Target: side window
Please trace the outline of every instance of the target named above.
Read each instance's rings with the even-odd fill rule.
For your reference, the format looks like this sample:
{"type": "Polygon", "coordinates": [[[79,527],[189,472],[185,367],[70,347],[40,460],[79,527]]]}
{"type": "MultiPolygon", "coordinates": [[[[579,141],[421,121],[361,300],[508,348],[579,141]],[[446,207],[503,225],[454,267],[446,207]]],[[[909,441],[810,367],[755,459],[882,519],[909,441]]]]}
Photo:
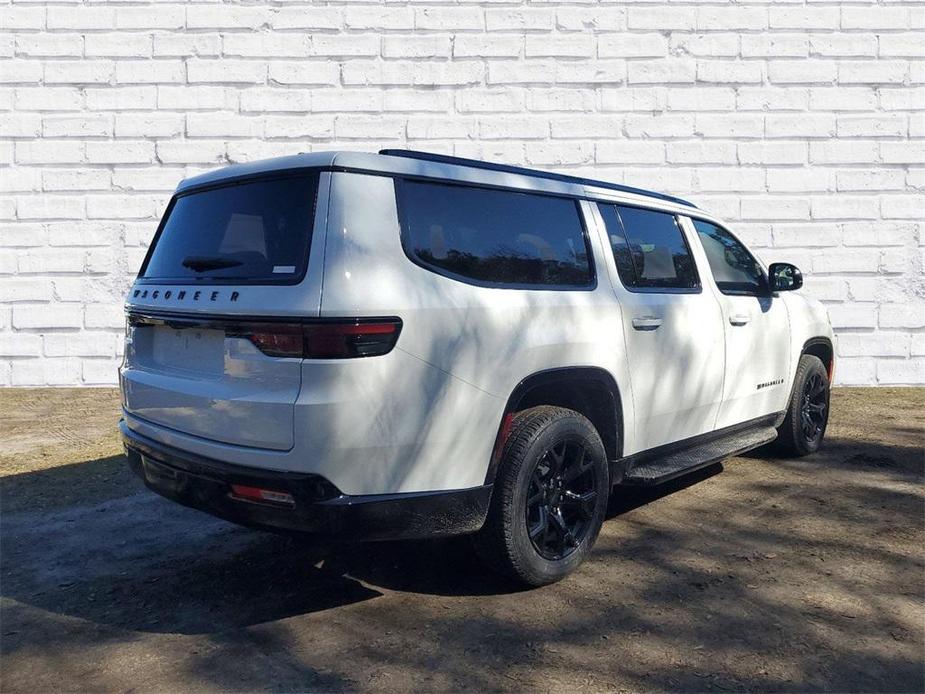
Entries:
{"type": "Polygon", "coordinates": [[[636,287],[637,279],[629,247],[623,227],[615,206],[600,204],[599,208],[604,220],[613,252],[619,276],[625,287],[636,287]]]}
{"type": "Polygon", "coordinates": [[[488,283],[521,286],[588,287],[594,282],[589,252],[577,202],[570,199],[457,185],[406,180],[397,180],[396,186],[403,241],[407,252],[423,264],[462,278],[488,283]]]}
{"type": "Polygon", "coordinates": [[[764,273],[760,265],[742,243],[735,238],[726,230],[711,223],[694,219],[693,223],[703,246],[716,283],[721,292],[729,294],[763,294],[766,290],[764,273]]]}
{"type": "Polygon", "coordinates": [[[599,204],[607,229],[621,281],[629,289],[653,290],[662,289],[698,289],[700,284],[694,261],[681,229],[674,215],[652,210],[624,206],[599,204]]]}

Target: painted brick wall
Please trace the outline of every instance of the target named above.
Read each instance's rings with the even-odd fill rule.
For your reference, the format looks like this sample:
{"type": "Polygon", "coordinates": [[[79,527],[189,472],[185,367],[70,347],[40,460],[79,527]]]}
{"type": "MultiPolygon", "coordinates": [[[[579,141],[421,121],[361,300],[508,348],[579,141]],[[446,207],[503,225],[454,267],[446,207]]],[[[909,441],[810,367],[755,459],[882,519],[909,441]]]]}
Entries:
{"type": "Polygon", "coordinates": [[[177,180],[205,168],[298,151],[399,146],[574,171],[681,195],[726,217],[767,260],[790,259],[805,269],[808,292],[826,302],[840,338],[838,380],[844,384],[925,384],[925,195],[925,4],[896,2],[464,2],[279,2],[272,3],[0,2],[0,182],[0,384],[113,384],[121,348],[122,298],[177,180]]]}

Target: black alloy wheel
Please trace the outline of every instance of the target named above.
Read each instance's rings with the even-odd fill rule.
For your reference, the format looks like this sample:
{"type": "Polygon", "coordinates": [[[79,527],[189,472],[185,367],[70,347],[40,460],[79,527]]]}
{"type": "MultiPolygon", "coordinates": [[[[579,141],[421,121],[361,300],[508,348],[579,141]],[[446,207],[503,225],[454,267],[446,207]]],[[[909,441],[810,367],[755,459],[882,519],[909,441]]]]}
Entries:
{"type": "Polygon", "coordinates": [[[800,415],[801,419],[801,431],[807,443],[814,443],[821,435],[827,422],[828,407],[827,386],[822,375],[818,373],[811,373],[805,383],[802,396],[800,415]]]}
{"type": "Polygon", "coordinates": [[[592,550],[606,513],[610,488],[608,458],[600,436],[588,418],[575,411],[557,406],[540,405],[515,413],[494,482],[491,501],[485,525],[474,538],[476,551],[489,566],[525,586],[541,586],[560,580],[577,568],[592,550]]]}
{"type": "Polygon", "coordinates": [[[830,412],[830,386],[826,367],[817,356],[804,354],[800,358],[797,367],[793,386],[784,419],[778,429],[778,435],[775,446],[779,453],[789,457],[801,457],[817,452],[824,438],[830,412]]]}
{"type": "Polygon", "coordinates": [[[560,560],[572,553],[586,537],[591,526],[597,501],[598,487],[595,467],[583,444],[579,441],[561,441],[548,450],[536,464],[529,483],[526,507],[526,519],[528,534],[535,549],[543,557],[549,560],[560,560]]]}

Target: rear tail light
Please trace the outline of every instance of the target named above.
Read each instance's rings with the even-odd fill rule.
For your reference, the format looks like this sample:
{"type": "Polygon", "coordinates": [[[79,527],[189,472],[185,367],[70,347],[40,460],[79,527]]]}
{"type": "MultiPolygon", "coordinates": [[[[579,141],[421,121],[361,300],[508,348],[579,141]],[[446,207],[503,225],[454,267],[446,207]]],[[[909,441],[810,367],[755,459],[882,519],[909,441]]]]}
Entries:
{"type": "Polygon", "coordinates": [[[272,356],[301,358],[303,353],[303,347],[302,326],[298,324],[264,324],[242,325],[240,334],[235,330],[227,330],[225,335],[244,337],[248,339],[259,349],[266,354],[272,356]]]}
{"type": "Polygon", "coordinates": [[[374,356],[387,353],[395,346],[402,323],[397,319],[385,321],[344,323],[310,323],[303,325],[304,344],[303,349],[304,358],[340,358],[374,356]]]}
{"type": "Polygon", "coordinates": [[[264,353],[270,356],[318,359],[353,358],[383,355],[391,351],[397,341],[402,325],[399,318],[363,319],[329,320],[300,323],[244,323],[226,328],[226,335],[246,338],[264,353]]]}

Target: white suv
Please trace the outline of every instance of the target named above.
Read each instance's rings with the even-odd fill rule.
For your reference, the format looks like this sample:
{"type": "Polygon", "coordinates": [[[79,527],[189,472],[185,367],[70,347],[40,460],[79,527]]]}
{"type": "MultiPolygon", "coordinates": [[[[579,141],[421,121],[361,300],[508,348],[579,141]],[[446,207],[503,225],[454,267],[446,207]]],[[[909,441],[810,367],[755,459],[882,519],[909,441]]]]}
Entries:
{"type": "Polygon", "coordinates": [[[418,152],[386,150],[379,153],[312,153],[225,168],[183,181],[175,192],[128,298],[125,360],[120,373],[124,413],[121,429],[131,464],[152,490],[177,501],[243,524],[364,540],[475,533],[477,550],[500,570],[531,586],[555,581],[574,569],[588,554],[600,529],[612,486],[655,484],[771,441],[793,456],[815,452],[825,432],[834,359],[832,330],[822,305],[798,293],[802,275],[789,263],[764,267],[719,220],[681,199],[609,183],[418,152]]]}

